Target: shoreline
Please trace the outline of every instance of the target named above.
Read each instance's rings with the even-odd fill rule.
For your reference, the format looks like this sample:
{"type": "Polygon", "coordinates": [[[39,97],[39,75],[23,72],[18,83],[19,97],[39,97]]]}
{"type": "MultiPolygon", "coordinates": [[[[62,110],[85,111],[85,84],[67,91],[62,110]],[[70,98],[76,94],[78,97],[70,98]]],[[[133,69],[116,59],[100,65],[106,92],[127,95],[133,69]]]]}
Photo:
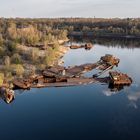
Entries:
{"type": "Polygon", "coordinates": [[[66,46],[60,45],[59,50],[57,53],[57,57],[55,59],[53,63],[53,65],[61,65],[61,62],[63,57],[70,49],[70,48],[66,46]]]}

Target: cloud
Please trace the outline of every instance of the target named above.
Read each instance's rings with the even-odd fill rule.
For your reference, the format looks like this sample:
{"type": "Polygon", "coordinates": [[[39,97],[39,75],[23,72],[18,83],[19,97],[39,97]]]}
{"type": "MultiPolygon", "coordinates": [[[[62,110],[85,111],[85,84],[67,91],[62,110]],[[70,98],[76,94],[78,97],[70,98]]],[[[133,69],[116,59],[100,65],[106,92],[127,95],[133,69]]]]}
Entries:
{"type": "Polygon", "coordinates": [[[128,99],[131,101],[138,101],[140,98],[140,92],[134,92],[136,93],[132,93],[128,95],[128,99]]]}
{"type": "Polygon", "coordinates": [[[128,92],[128,96],[127,94],[128,99],[130,102],[130,104],[128,104],[136,109],[138,108],[137,103],[140,99],[140,92],[139,91],[133,92],[135,91],[132,91],[128,92]]]}
{"type": "Polygon", "coordinates": [[[110,91],[110,89],[106,89],[108,90],[103,90],[103,94],[106,96],[108,96],[108,97],[119,93],[120,92],[110,91]]]}

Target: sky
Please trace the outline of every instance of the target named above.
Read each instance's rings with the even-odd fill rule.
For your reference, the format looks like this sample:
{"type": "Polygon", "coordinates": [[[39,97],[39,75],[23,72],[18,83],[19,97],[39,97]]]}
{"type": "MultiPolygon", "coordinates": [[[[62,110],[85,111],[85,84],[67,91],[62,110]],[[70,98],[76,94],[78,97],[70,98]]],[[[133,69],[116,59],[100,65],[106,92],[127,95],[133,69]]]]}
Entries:
{"type": "Polygon", "coordinates": [[[27,18],[25,17],[34,18],[46,18],[65,17],[95,17],[106,18],[110,18],[114,17],[114,18],[118,17],[122,18],[131,17],[135,18],[140,16],[140,0],[0,0],[0,17],[22,17],[27,18]]]}

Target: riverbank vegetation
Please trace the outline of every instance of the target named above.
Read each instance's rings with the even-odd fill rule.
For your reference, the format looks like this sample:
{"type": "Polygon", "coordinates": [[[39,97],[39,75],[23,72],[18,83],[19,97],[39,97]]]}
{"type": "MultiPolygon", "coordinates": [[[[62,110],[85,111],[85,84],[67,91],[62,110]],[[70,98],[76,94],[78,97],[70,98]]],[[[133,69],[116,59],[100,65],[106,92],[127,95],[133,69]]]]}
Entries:
{"type": "Polygon", "coordinates": [[[44,25],[42,22],[42,24],[35,21],[23,19],[7,19],[1,18],[0,21],[0,72],[5,75],[4,76],[0,76],[0,82],[5,76],[8,80],[14,78],[14,76],[19,77],[23,76],[36,71],[39,67],[40,70],[46,67],[47,66],[54,65],[59,57],[62,55],[64,47],[62,45],[66,40],[67,42],[67,31],[65,30],[55,29],[50,26],[44,25]]]}

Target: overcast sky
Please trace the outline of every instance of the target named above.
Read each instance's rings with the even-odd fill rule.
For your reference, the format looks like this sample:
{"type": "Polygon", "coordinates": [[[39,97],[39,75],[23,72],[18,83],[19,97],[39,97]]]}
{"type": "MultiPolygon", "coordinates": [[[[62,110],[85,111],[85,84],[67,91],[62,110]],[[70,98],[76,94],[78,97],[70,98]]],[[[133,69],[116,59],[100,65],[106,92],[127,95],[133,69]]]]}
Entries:
{"type": "Polygon", "coordinates": [[[34,18],[41,17],[87,17],[109,17],[107,18],[114,17],[122,17],[120,18],[127,17],[140,17],[140,0],[0,0],[0,17],[30,17],[34,18]]]}

